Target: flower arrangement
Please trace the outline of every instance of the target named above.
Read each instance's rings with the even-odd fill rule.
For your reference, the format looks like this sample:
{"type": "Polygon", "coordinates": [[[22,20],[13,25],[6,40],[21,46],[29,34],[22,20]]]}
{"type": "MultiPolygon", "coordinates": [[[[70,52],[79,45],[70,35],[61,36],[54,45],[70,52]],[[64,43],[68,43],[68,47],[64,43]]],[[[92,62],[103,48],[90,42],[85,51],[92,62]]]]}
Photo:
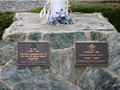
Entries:
{"type": "Polygon", "coordinates": [[[60,11],[61,12],[56,12],[56,16],[49,18],[48,23],[50,25],[57,25],[57,26],[61,24],[74,24],[75,22],[73,17],[71,16],[66,15],[64,11],[63,10],[62,8],[60,11]]]}

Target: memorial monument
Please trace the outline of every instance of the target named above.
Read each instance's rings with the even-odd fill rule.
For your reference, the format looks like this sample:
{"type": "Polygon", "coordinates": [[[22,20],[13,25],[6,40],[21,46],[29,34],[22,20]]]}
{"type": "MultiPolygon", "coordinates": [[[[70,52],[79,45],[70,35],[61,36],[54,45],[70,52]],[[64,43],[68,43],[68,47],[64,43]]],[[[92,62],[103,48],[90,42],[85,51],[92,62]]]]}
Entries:
{"type": "Polygon", "coordinates": [[[2,89],[19,90],[119,90],[120,78],[119,66],[120,62],[119,63],[120,54],[119,56],[120,48],[120,34],[116,30],[112,24],[100,13],[80,13],[76,12],[69,15],[68,10],[68,1],[64,0],[58,0],[59,4],[56,2],[57,0],[49,0],[46,4],[41,13],[16,13],[14,17],[14,21],[10,27],[5,30],[2,41],[0,45],[0,73],[1,75],[0,80],[0,84],[2,89]],[[54,24],[48,21],[50,20],[48,19],[56,17],[60,11],[64,11],[66,18],[70,16],[74,18],[75,23],[63,23],[58,21],[54,24]],[[104,64],[108,66],[99,66],[104,64]],[[89,62],[90,59],[93,62],[89,62]]]}
{"type": "Polygon", "coordinates": [[[68,0],[48,0],[45,5],[41,12],[40,13],[40,17],[43,18],[44,18],[42,24],[46,24],[47,22],[49,25],[53,25],[66,24],[73,24],[75,22],[71,16],[70,17],[71,11],[71,10],[67,8],[71,5],[68,4],[72,2],[70,1],[69,3],[68,0]],[[69,12],[70,10],[70,14],[69,12]]]}

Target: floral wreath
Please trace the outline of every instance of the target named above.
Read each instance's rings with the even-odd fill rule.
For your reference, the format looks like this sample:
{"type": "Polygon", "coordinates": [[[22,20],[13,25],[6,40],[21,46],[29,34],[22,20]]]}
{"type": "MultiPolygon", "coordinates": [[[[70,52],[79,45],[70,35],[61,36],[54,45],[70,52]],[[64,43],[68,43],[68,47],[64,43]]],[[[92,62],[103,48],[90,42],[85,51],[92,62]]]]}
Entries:
{"type": "Polygon", "coordinates": [[[73,17],[68,15],[66,15],[66,14],[63,10],[62,8],[60,11],[61,12],[56,12],[56,16],[52,17],[49,18],[48,23],[50,25],[57,25],[57,26],[61,24],[74,24],[75,22],[73,17]]]}

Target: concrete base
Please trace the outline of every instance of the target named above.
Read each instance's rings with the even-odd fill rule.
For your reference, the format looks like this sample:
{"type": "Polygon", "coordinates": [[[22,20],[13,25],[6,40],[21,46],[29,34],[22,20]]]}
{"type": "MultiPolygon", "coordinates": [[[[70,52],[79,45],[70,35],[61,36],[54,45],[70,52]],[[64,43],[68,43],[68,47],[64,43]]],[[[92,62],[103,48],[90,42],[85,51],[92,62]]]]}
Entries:
{"type": "Polygon", "coordinates": [[[101,32],[105,34],[106,35],[112,33],[117,33],[116,29],[114,27],[107,19],[108,18],[104,18],[101,13],[86,14],[82,13],[73,13],[72,16],[76,18],[75,19],[76,23],[74,24],[56,26],[44,25],[41,24],[42,20],[42,19],[39,18],[39,13],[16,13],[15,18],[14,16],[14,21],[11,26],[7,29],[6,29],[4,34],[3,37],[3,38],[8,35],[14,33],[18,33],[22,32],[23,33],[27,33],[29,34],[31,32],[39,32],[44,34],[45,33],[63,33],[68,32],[66,33],[71,32],[85,32],[85,34],[87,38],[87,40],[91,40],[90,39],[91,32],[95,31],[96,32],[101,32]]]}

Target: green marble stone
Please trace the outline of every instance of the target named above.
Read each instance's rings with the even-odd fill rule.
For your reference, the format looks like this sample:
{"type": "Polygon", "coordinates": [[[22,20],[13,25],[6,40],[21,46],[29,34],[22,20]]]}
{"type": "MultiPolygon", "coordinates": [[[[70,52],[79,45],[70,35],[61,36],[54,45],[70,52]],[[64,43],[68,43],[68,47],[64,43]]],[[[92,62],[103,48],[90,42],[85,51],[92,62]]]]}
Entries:
{"type": "Polygon", "coordinates": [[[104,33],[98,32],[91,32],[91,40],[98,41],[105,41],[106,40],[105,35],[104,33]]]}
{"type": "Polygon", "coordinates": [[[50,41],[53,49],[62,49],[72,47],[76,41],[86,41],[85,33],[83,32],[76,32],[72,33],[53,33],[45,34],[44,36],[44,40],[49,41],[50,41]]]}
{"type": "Polygon", "coordinates": [[[31,40],[36,41],[37,41],[41,40],[42,36],[41,38],[41,33],[37,32],[34,32],[30,34],[28,38],[31,40]]]}

